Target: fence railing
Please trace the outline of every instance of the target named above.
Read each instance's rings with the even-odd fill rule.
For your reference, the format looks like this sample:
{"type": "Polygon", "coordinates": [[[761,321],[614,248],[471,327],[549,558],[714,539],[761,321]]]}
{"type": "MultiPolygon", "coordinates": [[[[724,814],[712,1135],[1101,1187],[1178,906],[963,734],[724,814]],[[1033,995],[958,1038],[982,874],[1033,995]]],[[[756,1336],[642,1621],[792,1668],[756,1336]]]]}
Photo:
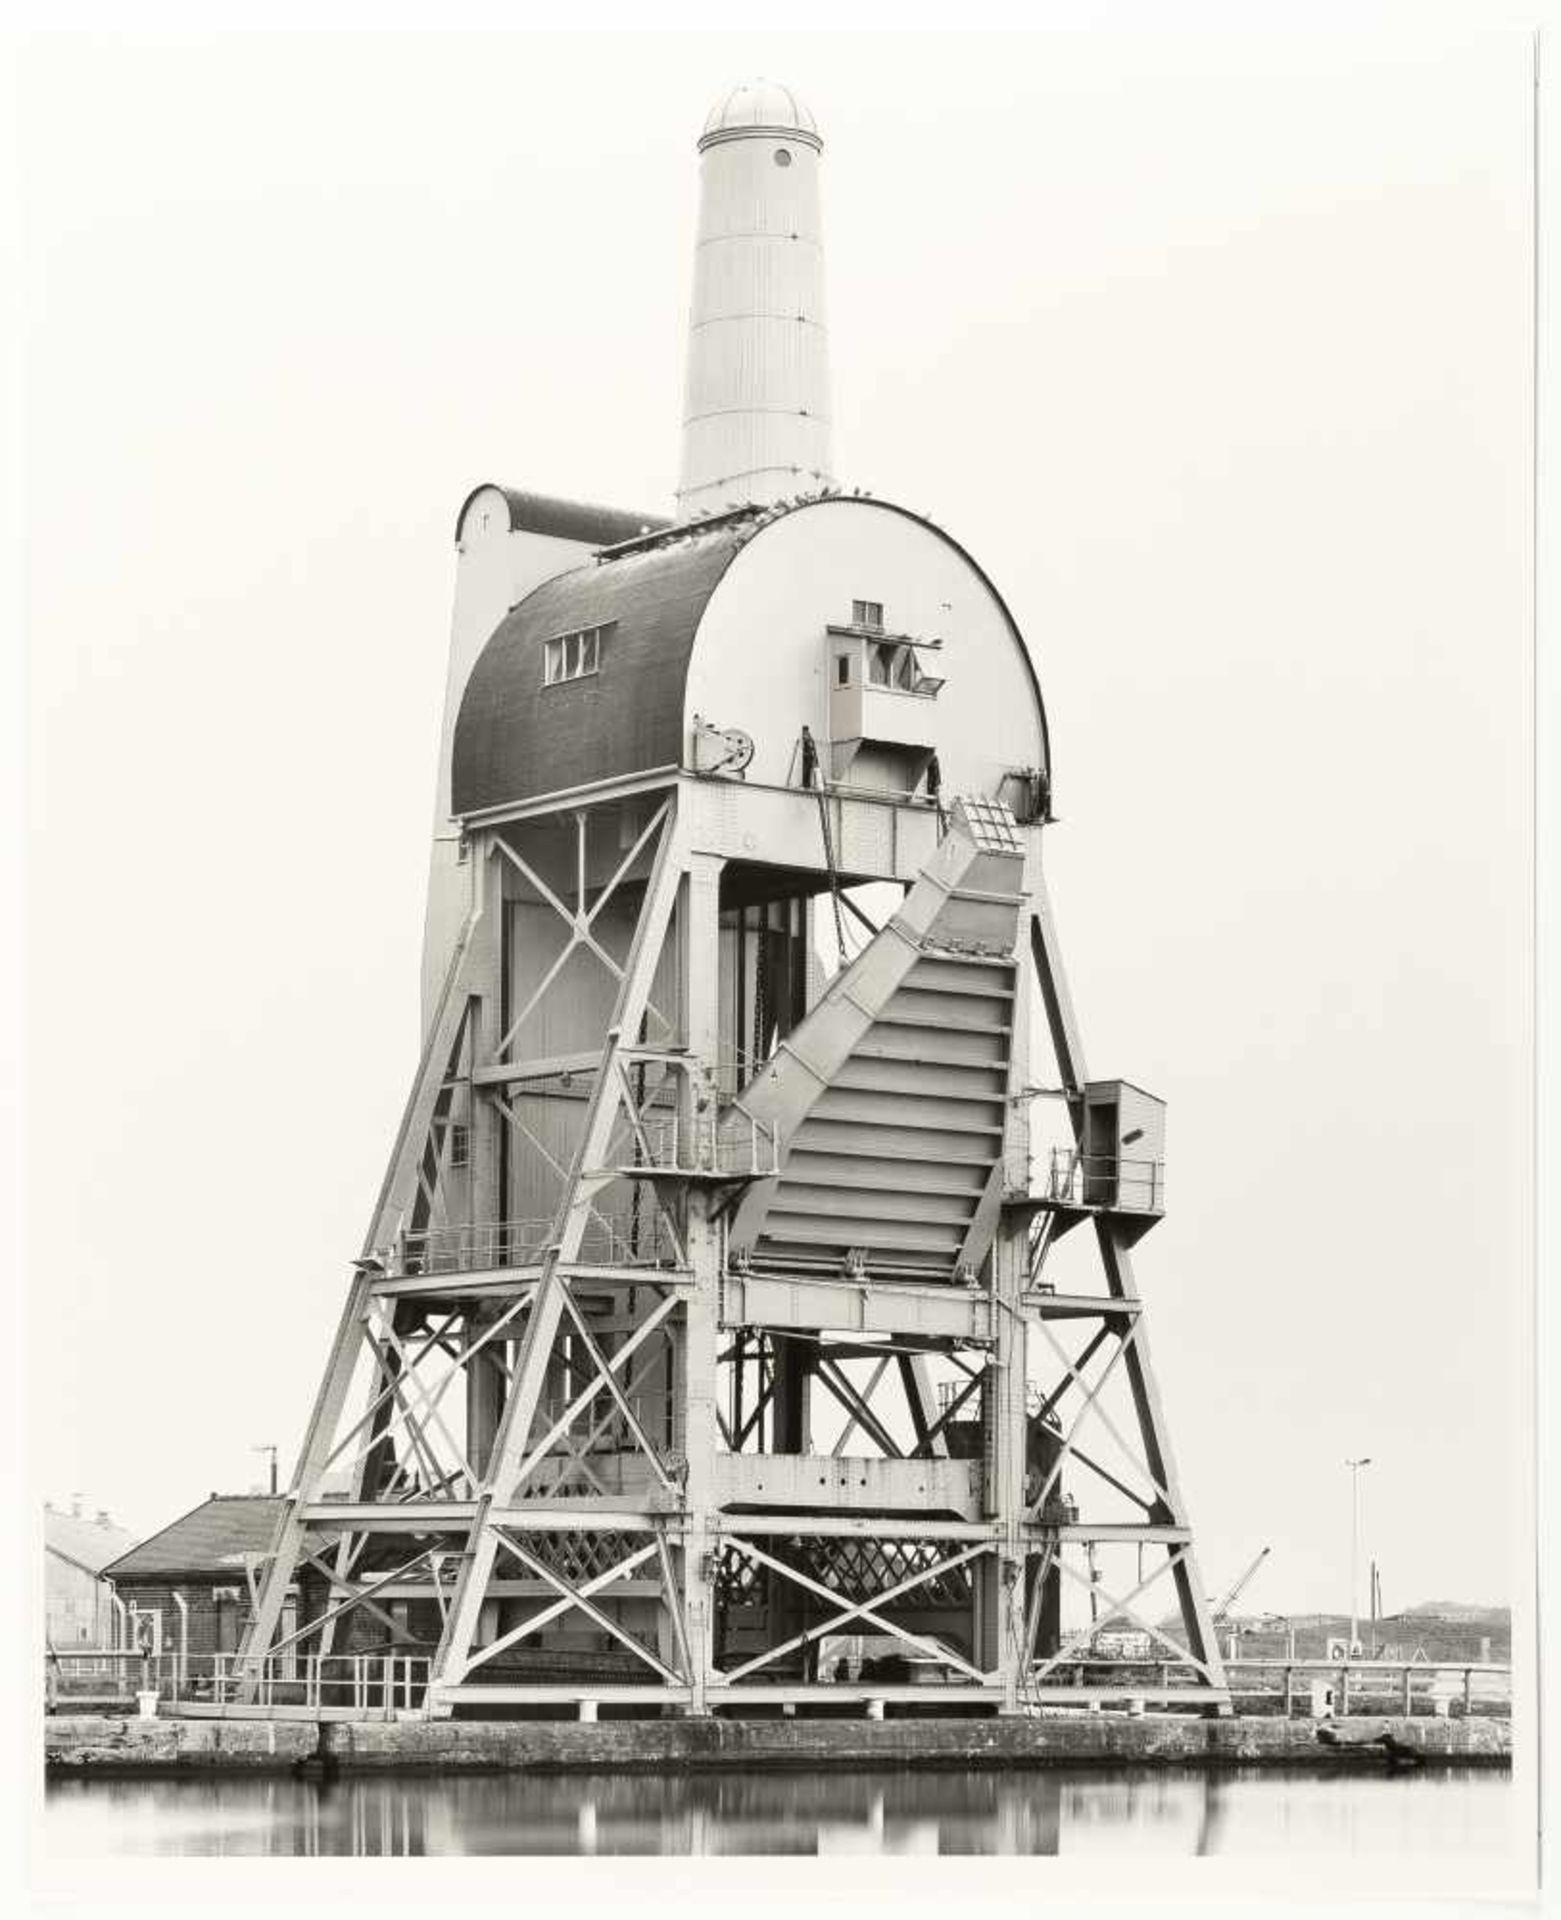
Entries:
{"type": "Polygon", "coordinates": [[[1309,1704],[1313,1681],[1332,1691],[1332,1713],[1394,1714],[1439,1713],[1510,1712],[1512,1697],[1511,1664],[1483,1661],[1292,1660],[1287,1658],[1236,1659],[1224,1663],[1233,1699],[1250,1711],[1268,1708],[1289,1714],[1299,1698],[1309,1704]]]}
{"type": "Polygon", "coordinates": [[[1108,1155],[1089,1155],[1072,1148],[1058,1147],[1051,1150],[1045,1197],[1058,1205],[1107,1208],[1150,1213],[1163,1212],[1165,1204],[1165,1182],[1163,1161],[1108,1155]]]}
{"type": "MultiPolygon", "coordinates": [[[[1223,1662],[1232,1703],[1241,1714],[1312,1712],[1314,1681],[1324,1690],[1320,1710],[1332,1715],[1510,1714],[1512,1693],[1510,1664],[1489,1662],[1235,1658],[1223,1662]]],[[[1108,1684],[1121,1691],[1138,1686],[1155,1693],[1204,1684],[1192,1657],[1105,1651],[1081,1643],[1029,1684],[1030,1698],[1044,1701],[1047,1690],[1108,1684]]]]}
{"type": "Polygon", "coordinates": [[[398,1712],[419,1710],[424,1703],[431,1664],[429,1657],[395,1653],[306,1655],[290,1651],[250,1661],[235,1653],[154,1656],[101,1650],[50,1656],[46,1661],[46,1692],[51,1709],[91,1700],[126,1702],[143,1693],[156,1693],[158,1706],[171,1712],[222,1713],[243,1708],[250,1712],[393,1719],[398,1712]]]}
{"type": "Polygon", "coordinates": [[[779,1149],[776,1135],[755,1120],[729,1114],[720,1119],[713,1113],[687,1123],[677,1116],[648,1123],[629,1145],[621,1161],[626,1173],[649,1169],[687,1174],[759,1178],[772,1176],[779,1171],[779,1149]]]}
{"type": "MultiPolygon", "coordinates": [[[[406,1230],[377,1256],[393,1277],[435,1276],[539,1264],[552,1241],[556,1222],[550,1218],[471,1223],[406,1230]]],[[[672,1263],[676,1252],[654,1207],[647,1204],[639,1213],[591,1214],[587,1223],[578,1259],[587,1264],[663,1266],[672,1263]]]]}
{"type": "MultiPolygon", "coordinates": [[[[158,1708],[178,1716],[390,1719],[424,1709],[430,1676],[430,1657],[400,1653],[305,1655],[293,1650],[251,1661],[234,1652],[183,1656],[98,1649],[48,1655],[45,1666],[48,1705],[53,1712],[79,1705],[126,1705],[140,1695],[155,1695],[158,1708]]],[[[1512,1698],[1511,1666],[1503,1663],[1236,1659],[1224,1667],[1237,1714],[1292,1716],[1316,1711],[1329,1716],[1510,1715],[1512,1698]],[[1325,1690],[1321,1701],[1312,1700],[1313,1680],[1325,1690]]],[[[1179,1691],[1205,1684],[1190,1658],[1108,1659],[1080,1648],[1024,1686],[1031,1705],[1045,1705],[1048,1695],[1091,1687],[1171,1701],[1179,1691]]]]}
{"type": "Polygon", "coordinates": [[[48,1705],[94,1701],[123,1701],[157,1684],[155,1677],[162,1661],[130,1649],[84,1649],[47,1653],[45,1660],[45,1692],[48,1705]]]}

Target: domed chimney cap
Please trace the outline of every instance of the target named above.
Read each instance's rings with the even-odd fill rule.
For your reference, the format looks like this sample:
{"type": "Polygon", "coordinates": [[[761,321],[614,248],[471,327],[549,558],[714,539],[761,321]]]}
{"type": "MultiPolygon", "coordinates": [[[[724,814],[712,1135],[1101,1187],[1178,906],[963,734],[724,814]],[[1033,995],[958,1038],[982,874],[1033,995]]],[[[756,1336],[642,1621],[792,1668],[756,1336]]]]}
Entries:
{"type": "Polygon", "coordinates": [[[820,152],[823,144],[812,114],[788,86],[760,78],[735,85],[710,111],[698,144],[699,151],[723,141],[753,137],[777,137],[799,141],[820,152]]]}

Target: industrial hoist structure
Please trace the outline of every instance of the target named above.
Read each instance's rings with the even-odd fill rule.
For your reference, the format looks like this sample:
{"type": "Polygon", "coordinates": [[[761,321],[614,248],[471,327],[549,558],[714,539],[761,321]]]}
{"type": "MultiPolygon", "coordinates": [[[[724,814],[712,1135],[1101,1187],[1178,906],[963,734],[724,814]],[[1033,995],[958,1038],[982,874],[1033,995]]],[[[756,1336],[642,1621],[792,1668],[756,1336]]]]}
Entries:
{"type": "Polygon", "coordinates": [[[307,1655],[384,1650],[410,1675],[402,1704],[424,1714],[582,1703],[699,1713],[857,1701],[1003,1710],[1134,1697],[1226,1711],[1229,1699],[1157,1387],[1131,1248],[1164,1209],[1163,1108],[1131,1084],[1088,1078],[1041,868],[1051,817],[1051,746],[1032,658],[1000,594],[967,551],[921,515],[828,485],[812,452],[752,438],[697,451],[700,420],[728,435],[762,353],[707,366],[725,302],[745,326],[754,302],[730,253],[760,235],[772,287],[810,230],[819,140],[803,109],[741,89],[707,126],[701,342],[690,366],[690,456],[680,517],[667,523],[484,485],[460,509],[455,623],[429,900],[422,1054],[257,1593],[239,1667],[256,1710],[307,1655]],[[1154,1648],[1130,1671],[1095,1657],[1101,1620],[1129,1622],[1154,1648]]]}

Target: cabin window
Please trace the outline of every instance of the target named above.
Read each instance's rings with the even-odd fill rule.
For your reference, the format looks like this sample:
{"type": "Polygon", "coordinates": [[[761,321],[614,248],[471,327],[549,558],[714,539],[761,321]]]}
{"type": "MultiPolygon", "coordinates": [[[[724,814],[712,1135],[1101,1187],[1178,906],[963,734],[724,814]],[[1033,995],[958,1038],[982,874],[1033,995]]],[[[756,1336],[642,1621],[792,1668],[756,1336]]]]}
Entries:
{"type": "Polygon", "coordinates": [[[450,1129],[450,1165],[452,1170],[465,1168],[469,1165],[470,1155],[470,1137],[468,1125],[454,1122],[450,1129]]]}
{"type": "Polygon", "coordinates": [[[916,691],[920,678],[914,648],[904,643],[879,642],[870,647],[868,664],[870,681],[874,684],[906,691],[916,691]]]}
{"type": "Polygon", "coordinates": [[[544,685],[549,686],[595,674],[599,671],[602,640],[605,630],[599,626],[550,639],[544,643],[544,685]]]}
{"type": "Polygon", "coordinates": [[[851,666],[850,655],[842,653],[836,656],[836,668],[837,684],[841,686],[849,686],[851,679],[851,666]]]}
{"type": "Polygon", "coordinates": [[[853,601],[852,625],[882,631],[884,624],[884,609],[882,603],[859,599],[853,601]]]}

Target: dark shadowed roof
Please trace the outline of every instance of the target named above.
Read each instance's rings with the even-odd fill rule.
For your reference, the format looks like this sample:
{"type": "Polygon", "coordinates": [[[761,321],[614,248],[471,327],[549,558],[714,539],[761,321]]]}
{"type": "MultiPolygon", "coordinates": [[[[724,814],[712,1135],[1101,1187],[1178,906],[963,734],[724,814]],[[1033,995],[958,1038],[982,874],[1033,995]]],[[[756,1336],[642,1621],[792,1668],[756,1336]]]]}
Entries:
{"type": "Polygon", "coordinates": [[[613,777],[681,762],[684,688],[693,641],[707,602],[754,525],[745,517],[560,575],[540,585],[514,608],[491,637],[470,676],[458,716],[453,744],[452,807],[462,815],[613,777]],[[597,674],[543,688],[544,641],[581,629],[610,626],[597,674]]]}
{"type": "Polygon", "coordinates": [[[217,1495],[109,1564],[103,1571],[117,1582],[177,1575],[241,1573],[245,1553],[265,1553],[269,1549],[276,1522],[284,1503],[280,1496],[217,1495]]]}
{"type": "Polygon", "coordinates": [[[459,541],[468,508],[479,493],[492,486],[504,496],[508,506],[510,531],[524,531],[603,547],[632,538],[645,531],[660,531],[671,523],[663,517],[568,500],[521,491],[486,482],[471,491],[458,512],[455,538],[459,541]]]}

